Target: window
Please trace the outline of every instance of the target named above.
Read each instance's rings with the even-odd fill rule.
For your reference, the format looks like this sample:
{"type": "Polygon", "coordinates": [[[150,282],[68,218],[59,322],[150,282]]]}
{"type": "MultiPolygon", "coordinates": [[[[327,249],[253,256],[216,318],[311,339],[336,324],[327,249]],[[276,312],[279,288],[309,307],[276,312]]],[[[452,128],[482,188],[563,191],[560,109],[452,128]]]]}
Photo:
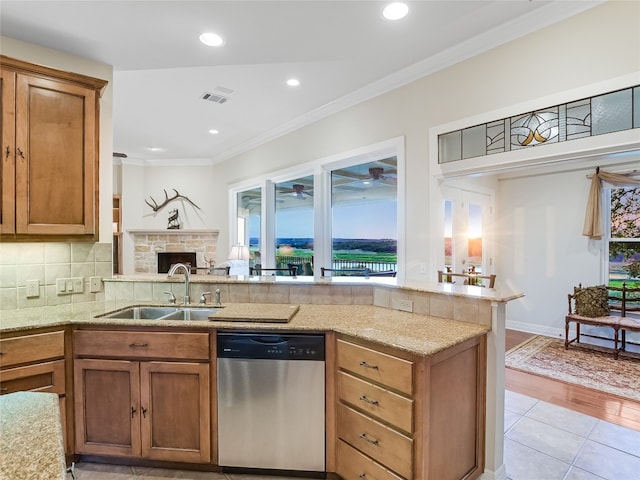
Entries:
{"type": "Polygon", "coordinates": [[[237,193],[237,210],[236,214],[237,224],[237,243],[241,245],[248,245],[251,255],[250,266],[254,267],[256,263],[260,265],[261,243],[262,194],[262,188],[258,187],[253,189],[242,191],[237,193]]]}
{"type": "Polygon", "coordinates": [[[620,187],[622,188],[612,188],[609,192],[609,226],[608,259],[609,285],[619,286],[623,283],[628,283],[640,284],[640,188],[620,187]]]}
{"type": "Polygon", "coordinates": [[[310,175],[275,184],[275,266],[279,269],[286,269],[291,265],[297,266],[298,275],[313,275],[314,251],[313,253],[314,237],[314,175],[310,175]]]}
{"type": "Polygon", "coordinates": [[[355,275],[359,276],[373,274],[394,276],[397,269],[397,160],[396,156],[375,161],[340,168],[331,171],[332,242],[331,269],[339,270],[332,275],[355,275]]]}
{"type": "Polygon", "coordinates": [[[443,187],[444,237],[444,250],[442,259],[443,263],[441,269],[446,272],[463,273],[471,272],[480,273],[490,273],[492,260],[489,245],[488,233],[493,222],[493,199],[489,194],[461,189],[453,186],[443,187]]]}
{"type": "MultiPolygon", "coordinates": [[[[397,269],[403,258],[403,240],[397,240],[404,227],[404,200],[402,176],[404,165],[404,138],[398,137],[380,143],[296,166],[286,170],[273,172],[260,178],[250,178],[230,189],[232,243],[250,245],[252,267],[261,267],[269,274],[288,276],[290,264],[297,266],[298,275],[320,277],[323,268],[333,270],[339,269],[362,270],[360,275],[399,277],[397,281],[402,281],[402,272],[397,269]]],[[[332,271],[324,273],[334,276],[341,272],[332,271]]]]}
{"type": "Polygon", "coordinates": [[[624,89],[520,114],[457,130],[443,133],[438,136],[438,163],[442,164],[487,155],[531,148],[537,146],[569,141],[592,136],[640,128],[640,85],[624,89]]]}

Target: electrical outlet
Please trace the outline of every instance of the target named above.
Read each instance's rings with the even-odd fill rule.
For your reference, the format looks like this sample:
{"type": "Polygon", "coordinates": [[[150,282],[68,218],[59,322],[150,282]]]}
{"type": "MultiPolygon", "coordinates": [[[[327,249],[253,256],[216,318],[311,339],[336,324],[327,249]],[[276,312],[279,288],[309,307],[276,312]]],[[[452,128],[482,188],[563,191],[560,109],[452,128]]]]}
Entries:
{"type": "Polygon", "coordinates": [[[26,283],[26,297],[29,298],[33,298],[38,297],[40,296],[39,285],[39,280],[27,280],[26,283]]]}
{"type": "Polygon", "coordinates": [[[391,303],[391,307],[394,309],[409,312],[413,312],[413,301],[406,299],[398,299],[394,298],[391,303]]]}
{"type": "Polygon", "coordinates": [[[89,278],[89,289],[90,293],[96,293],[101,291],[101,284],[102,280],[101,277],[94,276],[89,278]]]}

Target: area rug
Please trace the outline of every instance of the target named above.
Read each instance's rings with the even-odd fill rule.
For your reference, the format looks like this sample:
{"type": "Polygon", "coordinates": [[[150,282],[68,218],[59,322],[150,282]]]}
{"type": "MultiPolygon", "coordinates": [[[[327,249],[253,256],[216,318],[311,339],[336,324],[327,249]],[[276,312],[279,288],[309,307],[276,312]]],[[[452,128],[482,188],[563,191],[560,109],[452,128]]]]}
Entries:
{"type": "Polygon", "coordinates": [[[565,351],[564,342],[548,337],[536,336],[509,350],[506,355],[505,365],[509,368],[546,377],[589,388],[630,399],[640,401],[640,359],[633,357],[621,357],[616,361],[611,353],[593,350],[573,344],[565,351]]]}

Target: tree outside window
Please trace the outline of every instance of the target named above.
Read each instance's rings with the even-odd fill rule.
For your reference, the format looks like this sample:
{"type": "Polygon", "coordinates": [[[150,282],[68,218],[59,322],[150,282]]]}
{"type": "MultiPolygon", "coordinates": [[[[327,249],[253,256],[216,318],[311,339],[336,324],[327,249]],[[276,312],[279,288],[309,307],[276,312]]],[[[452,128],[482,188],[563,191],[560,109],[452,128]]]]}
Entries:
{"type": "Polygon", "coordinates": [[[626,187],[622,188],[612,188],[610,192],[610,224],[609,247],[609,284],[613,286],[620,286],[624,283],[640,285],[640,187],[631,188],[626,187]]]}

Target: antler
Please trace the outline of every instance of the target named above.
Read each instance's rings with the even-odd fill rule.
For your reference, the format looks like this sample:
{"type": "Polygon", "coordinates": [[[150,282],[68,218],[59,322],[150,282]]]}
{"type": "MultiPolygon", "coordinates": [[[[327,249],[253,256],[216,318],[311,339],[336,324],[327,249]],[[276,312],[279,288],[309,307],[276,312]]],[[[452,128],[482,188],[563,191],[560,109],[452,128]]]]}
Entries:
{"type": "Polygon", "coordinates": [[[155,213],[156,212],[165,206],[170,202],[179,198],[183,198],[193,206],[198,209],[201,209],[196,204],[187,197],[178,193],[177,189],[173,189],[176,195],[170,198],[168,196],[166,189],[164,189],[165,197],[165,201],[159,205],[151,196],[150,199],[153,203],[153,204],[145,199],[145,203],[151,207],[155,213]]]}

